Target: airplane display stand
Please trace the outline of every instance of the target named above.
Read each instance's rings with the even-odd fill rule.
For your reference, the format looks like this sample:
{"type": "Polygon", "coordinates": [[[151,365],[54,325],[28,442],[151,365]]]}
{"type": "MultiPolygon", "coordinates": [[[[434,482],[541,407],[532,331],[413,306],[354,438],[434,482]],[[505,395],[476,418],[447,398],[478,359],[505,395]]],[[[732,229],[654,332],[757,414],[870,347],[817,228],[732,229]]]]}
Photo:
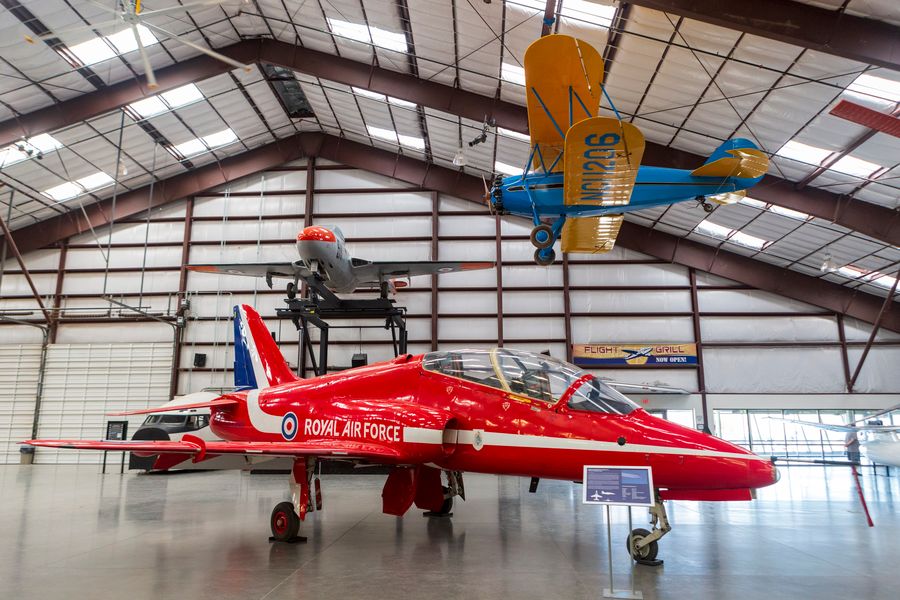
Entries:
{"type": "Polygon", "coordinates": [[[302,298],[289,298],[285,300],[287,307],[275,309],[278,316],[290,318],[297,328],[300,338],[298,375],[305,378],[308,360],[316,376],[327,373],[329,338],[330,329],[348,328],[353,329],[376,328],[390,330],[393,344],[394,356],[407,353],[406,308],[395,306],[395,301],[385,297],[362,299],[351,299],[339,298],[322,285],[310,289],[310,296],[302,298]],[[330,320],[351,320],[376,319],[383,321],[381,325],[333,325],[330,320]],[[310,333],[310,324],[319,329],[318,355],[317,359],[310,333]]]}
{"type": "Polygon", "coordinates": [[[632,506],[652,507],[655,503],[655,496],[652,480],[651,467],[593,466],[585,466],[583,477],[583,504],[604,505],[607,528],[607,534],[609,587],[603,589],[603,598],[642,600],[643,596],[642,592],[634,589],[634,579],[633,568],[635,561],[633,554],[629,551],[629,559],[632,563],[628,589],[616,590],[613,581],[611,506],[626,506],[628,510],[628,547],[632,548],[632,506]]]}

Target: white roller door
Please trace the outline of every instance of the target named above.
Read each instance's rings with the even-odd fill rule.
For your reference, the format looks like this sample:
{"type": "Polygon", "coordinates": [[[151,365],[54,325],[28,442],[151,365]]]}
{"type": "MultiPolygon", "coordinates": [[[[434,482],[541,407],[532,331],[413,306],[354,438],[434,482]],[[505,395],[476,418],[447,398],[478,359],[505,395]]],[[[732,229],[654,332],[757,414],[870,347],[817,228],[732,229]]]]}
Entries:
{"type": "MultiPolygon", "coordinates": [[[[40,438],[79,439],[103,439],[106,421],[125,419],[125,417],[109,417],[106,413],[160,405],[168,401],[173,349],[172,343],[113,343],[109,344],[56,344],[48,348],[38,432],[40,438]]],[[[97,463],[102,459],[101,453],[39,448],[36,452],[35,463],[97,463]]],[[[127,417],[129,424],[129,437],[143,420],[143,416],[127,417]]]]}
{"type": "Polygon", "coordinates": [[[31,438],[31,433],[40,367],[41,344],[0,345],[0,453],[0,463],[20,463],[18,442],[31,438]]]}

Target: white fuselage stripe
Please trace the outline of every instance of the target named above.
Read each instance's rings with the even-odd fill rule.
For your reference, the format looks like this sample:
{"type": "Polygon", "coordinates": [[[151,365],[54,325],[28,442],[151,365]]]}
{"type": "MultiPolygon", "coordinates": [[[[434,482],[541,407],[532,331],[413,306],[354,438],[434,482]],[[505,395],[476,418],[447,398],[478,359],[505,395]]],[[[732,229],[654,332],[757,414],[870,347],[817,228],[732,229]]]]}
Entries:
{"type": "MultiPolygon", "coordinates": [[[[676,447],[639,444],[630,444],[620,445],[616,442],[609,442],[570,438],[513,434],[494,432],[483,432],[481,436],[483,447],[494,446],[546,449],[600,451],[613,452],[664,454],[671,455],[708,457],[766,461],[768,459],[754,454],[676,447]]],[[[435,444],[444,443],[444,431],[435,429],[404,428],[404,441],[435,444]],[[415,430],[414,435],[407,434],[411,430],[415,430]],[[425,436],[425,431],[434,433],[425,436]]],[[[446,430],[451,436],[455,435],[457,444],[468,445],[475,445],[475,432],[471,430],[446,430]]]]}
{"type": "Polygon", "coordinates": [[[250,422],[253,427],[259,432],[281,434],[283,417],[280,417],[264,412],[259,403],[259,398],[261,390],[257,389],[248,391],[247,398],[247,409],[250,422]]]}

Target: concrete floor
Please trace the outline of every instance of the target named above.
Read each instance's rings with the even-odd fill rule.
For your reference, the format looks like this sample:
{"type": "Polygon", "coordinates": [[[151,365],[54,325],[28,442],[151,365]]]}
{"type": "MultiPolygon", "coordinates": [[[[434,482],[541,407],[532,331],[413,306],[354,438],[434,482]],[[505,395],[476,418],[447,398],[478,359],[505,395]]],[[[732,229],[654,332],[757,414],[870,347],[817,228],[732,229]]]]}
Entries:
{"type": "MultiPolygon", "coordinates": [[[[303,527],[308,544],[271,544],[267,541],[269,511],[286,496],[286,476],[222,472],[161,475],[99,475],[97,466],[0,466],[0,598],[133,599],[144,598],[239,599],[424,598],[599,598],[607,582],[604,510],[579,504],[579,485],[543,481],[537,494],[527,494],[528,480],[467,475],[468,502],[458,502],[451,520],[426,519],[414,510],[401,519],[380,514],[381,475],[328,476],[323,482],[326,508],[303,527]]],[[[867,528],[846,469],[786,468],[781,482],[750,503],[668,503],[674,530],[660,544],[664,567],[635,567],[636,584],[646,598],[700,599],[897,598],[900,580],[897,558],[900,554],[900,477],[863,477],[876,528],[867,528]]],[[[616,587],[627,585],[630,566],[625,554],[626,508],[612,508],[616,587]]],[[[635,508],[635,526],[641,526],[646,512],[635,508]]]]}

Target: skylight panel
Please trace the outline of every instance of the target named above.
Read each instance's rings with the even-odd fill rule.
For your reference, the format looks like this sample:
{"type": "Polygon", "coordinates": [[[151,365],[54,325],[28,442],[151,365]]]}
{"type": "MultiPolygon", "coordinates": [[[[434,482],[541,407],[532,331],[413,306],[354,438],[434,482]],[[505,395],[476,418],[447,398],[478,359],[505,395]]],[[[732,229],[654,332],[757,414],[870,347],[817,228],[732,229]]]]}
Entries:
{"type": "Polygon", "coordinates": [[[42,192],[42,194],[50,198],[59,202],[65,201],[76,197],[84,191],[82,187],[72,182],[65,182],[42,192]]]}
{"type": "Polygon", "coordinates": [[[226,129],[203,137],[202,141],[207,147],[211,149],[223,146],[232,143],[237,140],[237,136],[231,128],[226,129]]]}
{"type": "Polygon", "coordinates": [[[897,278],[889,276],[877,271],[866,271],[853,265],[846,265],[838,268],[836,272],[850,279],[858,279],[888,289],[892,287],[897,278]]]}
{"type": "Polygon", "coordinates": [[[761,238],[738,231],[736,231],[728,240],[742,246],[757,250],[761,250],[767,246],[770,242],[761,238]]]}
{"type": "Polygon", "coordinates": [[[29,138],[23,142],[19,142],[0,150],[0,168],[6,167],[26,160],[39,154],[45,154],[57,150],[63,144],[50,135],[45,133],[29,138]]]}
{"type": "Polygon", "coordinates": [[[167,105],[157,96],[152,96],[129,104],[128,107],[132,109],[140,117],[145,119],[162,113],[168,110],[167,105]]]}
{"type": "Polygon", "coordinates": [[[405,53],[409,50],[405,34],[392,32],[379,28],[337,19],[327,18],[333,34],[365,43],[370,43],[379,47],[405,53]]]}
{"type": "Polygon", "coordinates": [[[501,78],[506,81],[524,86],[525,84],[525,75],[523,66],[513,65],[503,62],[501,68],[501,78]]]}
{"type": "Polygon", "coordinates": [[[390,130],[367,125],[367,129],[370,136],[395,143],[399,143],[397,135],[395,131],[390,130]]]}
{"type": "Polygon", "coordinates": [[[399,134],[392,130],[370,126],[366,126],[370,136],[420,150],[424,149],[425,145],[424,139],[416,137],[399,134]]]}
{"type": "Polygon", "coordinates": [[[831,170],[861,178],[867,178],[883,167],[877,164],[854,157],[849,154],[836,162],[830,167],[831,170]]]}
{"type": "Polygon", "coordinates": [[[75,183],[79,185],[87,191],[95,190],[110,185],[114,182],[113,178],[101,171],[91,175],[77,179],[75,183]]]}
{"type": "Polygon", "coordinates": [[[186,158],[203,152],[208,149],[203,142],[199,139],[196,138],[174,146],[174,150],[181,156],[186,158]]]}
{"type": "Polygon", "coordinates": [[[42,153],[47,153],[58,149],[64,145],[49,134],[44,133],[27,139],[27,143],[42,153]]]}
{"type": "Polygon", "coordinates": [[[806,213],[775,205],[769,205],[768,210],[772,212],[792,219],[804,221],[808,221],[812,219],[812,216],[806,213]]]}
{"type": "Polygon", "coordinates": [[[68,48],[79,60],[83,64],[87,66],[92,65],[107,60],[116,56],[115,51],[106,42],[104,38],[95,38],[68,48]]]}
{"type": "Polygon", "coordinates": [[[739,204],[743,204],[757,208],[761,210],[765,210],[770,206],[766,203],[750,197],[746,196],[739,200],[739,204]]]}
{"type": "Polygon", "coordinates": [[[900,102],[900,82],[863,73],[856,78],[846,89],[849,92],[861,95],[888,103],[896,103],[900,102]]]}
{"type": "Polygon", "coordinates": [[[160,94],[160,96],[167,106],[173,109],[178,108],[203,99],[205,96],[195,84],[191,83],[160,94]]]}
{"type": "Polygon", "coordinates": [[[761,250],[767,246],[770,242],[766,240],[726,227],[704,220],[697,225],[694,230],[695,232],[725,241],[729,241],[755,250],[761,250]]]}
{"type": "Polygon", "coordinates": [[[423,138],[414,137],[401,134],[397,134],[398,139],[400,144],[409,147],[421,150],[425,149],[425,143],[423,138]]]}
{"type": "Polygon", "coordinates": [[[611,25],[612,20],[616,10],[616,6],[612,5],[604,5],[584,0],[563,0],[562,6],[560,12],[560,16],[582,20],[593,26],[607,28],[611,25]]]}
{"type": "Polygon", "coordinates": [[[826,158],[832,154],[832,151],[812,146],[791,140],[787,142],[776,154],[783,157],[814,165],[819,165],[826,158]]]}
{"type": "Polygon", "coordinates": [[[530,136],[526,134],[519,133],[519,132],[502,128],[498,128],[497,131],[499,135],[523,141],[530,142],[530,136]]]}
{"type": "Polygon", "coordinates": [[[522,167],[513,166],[496,160],[494,167],[494,171],[508,175],[521,175],[523,171],[522,167]]]}
{"type": "MultiPolygon", "coordinates": [[[[137,50],[138,46],[130,27],[106,37],[106,41],[110,42],[119,54],[125,54],[137,50]]],[[[155,36],[149,29],[142,25],[138,24],[137,28],[141,42],[145,48],[157,44],[158,40],[155,36]]]]}
{"type": "Polygon", "coordinates": [[[390,104],[405,108],[414,108],[417,106],[415,103],[389,96],[363,88],[351,87],[352,91],[356,94],[383,102],[389,102],[390,104]]]}

